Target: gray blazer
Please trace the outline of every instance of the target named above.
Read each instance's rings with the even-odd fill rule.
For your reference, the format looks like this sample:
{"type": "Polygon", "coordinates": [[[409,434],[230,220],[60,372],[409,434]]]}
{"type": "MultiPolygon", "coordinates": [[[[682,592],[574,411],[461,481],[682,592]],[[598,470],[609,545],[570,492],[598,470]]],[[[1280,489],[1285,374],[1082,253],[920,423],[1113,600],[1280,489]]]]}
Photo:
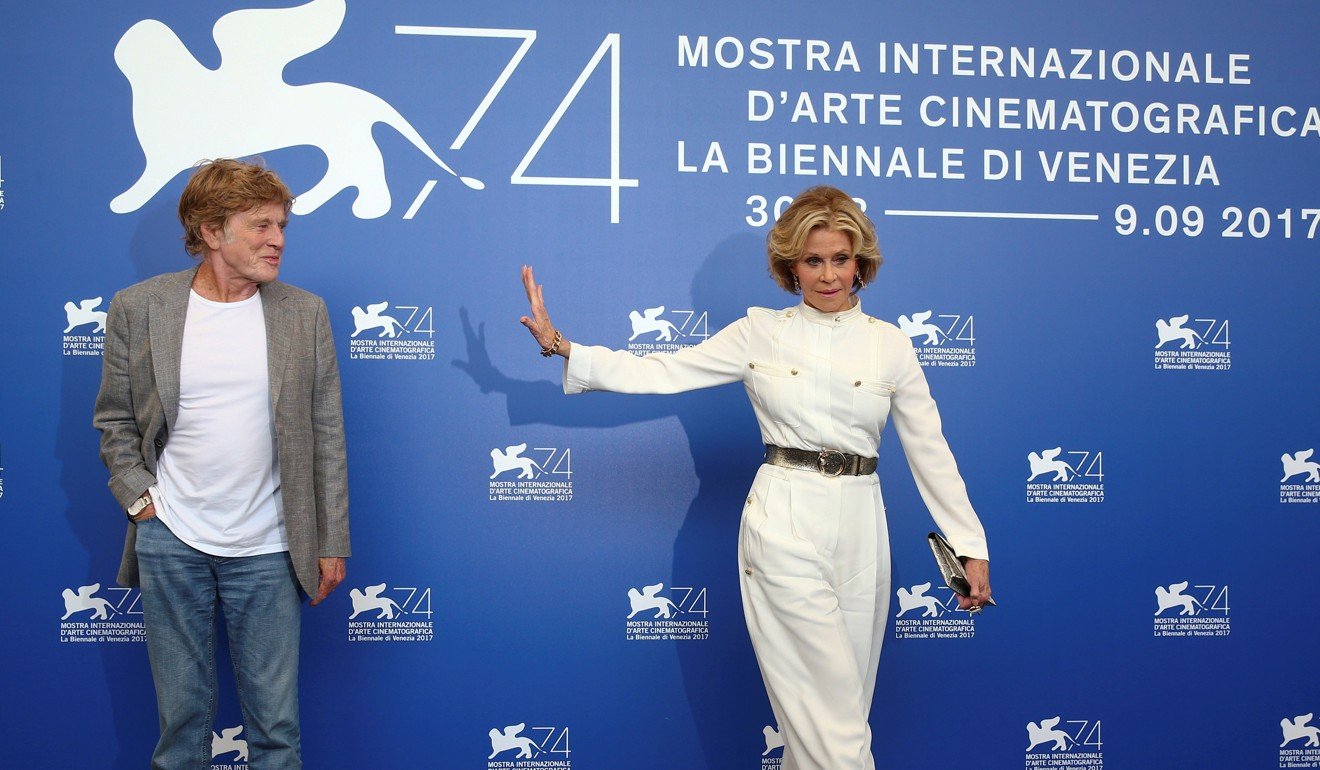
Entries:
{"type": "MultiPolygon", "coordinates": [[[[334,343],[324,300],[308,292],[277,281],[260,286],[266,326],[270,393],[276,429],[284,521],[293,565],[304,592],[315,596],[319,583],[318,557],[350,556],[346,462],[340,383],[334,343]]],[[[102,376],[92,424],[101,431],[100,456],[110,472],[109,489],[124,509],[155,483],[156,462],[177,419],[183,331],[190,289],[197,268],[160,275],[117,292],[108,308],[102,376]]],[[[135,587],[139,582],[135,546],[135,524],[129,523],[118,583],[135,587]]]]}

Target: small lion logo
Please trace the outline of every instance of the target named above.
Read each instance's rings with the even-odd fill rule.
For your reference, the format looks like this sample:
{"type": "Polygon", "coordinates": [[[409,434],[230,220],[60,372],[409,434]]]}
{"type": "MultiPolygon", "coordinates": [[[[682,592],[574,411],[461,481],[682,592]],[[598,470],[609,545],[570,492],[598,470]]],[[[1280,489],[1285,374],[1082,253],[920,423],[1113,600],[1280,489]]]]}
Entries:
{"type": "Polygon", "coordinates": [[[248,741],[236,738],[243,731],[243,725],[235,727],[224,729],[218,734],[212,732],[211,751],[212,759],[230,752],[237,752],[233,762],[248,762],[248,741]]]}
{"type": "Polygon", "coordinates": [[[98,583],[81,586],[75,591],[67,588],[62,591],[63,600],[65,611],[60,620],[66,620],[73,614],[84,611],[92,611],[91,620],[107,620],[114,611],[113,607],[109,601],[104,598],[93,596],[102,586],[98,583]]]}
{"type": "Polygon", "coordinates": [[[1290,720],[1286,718],[1281,721],[1283,739],[1280,748],[1297,739],[1305,739],[1304,747],[1320,747],[1320,728],[1308,724],[1313,717],[1313,713],[1299,715],[1290,720]]]}
{"type": "Polygon", "coordinates": [[[531,739],[517,735],[526,728],[526,723],[520,723],[507,726],[502,730],[492,728],[488,733],[491,742],[492,750],[487,759],[493,759],[500,753],[511,750],[517,750],[516,758],[533,758],[538,747],[531,739]]]}
{"type": "Polygon", "coordinates": [[[1279,483],[1283,483],[1293,476],[1302,474],[1306,474],[1306,482],[1320,482],[1320,463],[1308,460],[1316,451],[1312,448],[1302,451],[1297,451],[1293,456],[1285,453],[1281,456],[1284,476],[1279,483]]]}
{"type": "Polygon", "coordinates": [[[1050,719],[1041,720],[1039,724],[1030,721],[1026,727],[1030,743],[1026,751],[1031,752],[1036,746],[1053,741],[1050,750],[1055,751],[1067,750],[1073,739],[1063,730],[1056,728],[1062,717],[1057,716],[1050,719]]]}
{"type": "Polygon", "coordinates": [[[137,182],[110,202],[113,213],[136,212],[174,177],[204,158],[245,156],[295,146],[315,146],[323,151],[329,163],[323,179],[297,197],[292,209],[295,214],[308,214],[347,188],[357,188],[351,211],[360,219],[380,218],[392,207],[383,157],[371,133],[374,125],[382,122],[395,129],[435,164],[473,189],[484,189],[482,181],[459,175],[433,151],[412,125],[389,103],[365,90],[332,81],[292,85],[282,78],[287,64],[326,45],[337,35],[346,13],[345,0],[314,0],[293,8],[237,10],[221,17],[213,27],[213,37],[221,55],[221,65],[212,71],[201,64],[168,26],[155,19],[141,20],[125,32],[114,50],[115,61],[131,85],[134,126],[147,163],[137,182]]]}
{"type": "Polygon", "coordinates": [[[896,617],[901,617],[908,611],[919,608],[924,608],[921,617],[938,617],[941,613],[941,606],[936,598],[924,595],[933,586],[929,581],[912,587],[910,590],[902,587],[898,588],[896,592],[900,609],[896,617]]]}
{"type": "Polygon", "coordinates": [[[781,733],[774,726],[766,725],[762,730],[765,741],[765,749],[762,754],[763,757],[768,755],[770,752],[783,747],[784,743],[781,733]]]}
{"type": "Polygon", "coordinates": [[[1028,461],[1030,466],[1031,474],[1027,481],[1030,482],[1042,474],[1055,473],[1054,482],[1066,482],[1076,475],[1076,471],[1064,461],[1056,459],[1063,452],[1060,446],[1037,453],[1033,451],[1028,454],[1028,461]]]}
{"type": "Polygon", "coordinates": [[[632,334],[628,341],[632,341],[642,334],[656,333],[656,342],[671,341],[677,336],[682,336],[681,332],[670,322],[659,317],[666,311],[664,306],[643,309],[641,313],[637,311],[630,311],[629,316],[632,328],[632,334]]]}
{"type": "Polygon", "coordinates": [[[1198,612],[1198,608],[1205,609],[1196,599],[1183,593],[1189,586],[1188,580],[1169,585],[1167,589],[1163,587],[1156,587],[1154,592],[1157,600],[1157,609],[1154,615],[1158,616],[1164,612],[1175,607],[1180,607],[1179,616],[1195,616],[1198,612]]]}
{"type": "Polygon", "coordinates": [[[664,587],[663,582],[652,585],[644,586],[640,592],[634,588],[630,588],[627,592],[631,609],[627,619],[631,619],[640,612],[651,610],[655,611],[654,619],[669,618],[679,610],[670,599],[657,595],[664,587]]]}
{"type": "Polygon", "coordinates": [[[1171,317],[1168,321],[1159,318],[1155,323],[1158,338],[1157,349],[1174,340],[1182,341],[1178,349],[1195,349],[1200,344],[1204,344],[1204,339],[1192,329],[1182,328],[1189,319],[1189,315],[1171,317]]]}
{"type": "Polygon", "coordinates": [[[378,338],[387,337],[391,339],[407,331],[394,317],[382,313],[390,307],[388,301],[374,304],[367,304],[365,312],[361,307],[355,306],[351,310],[354,320],[355,329],[351,336],[355,338],[364,331],[377,328],[381,329],[378,338]]]}
{"type": "Polygon", "coordinates": [[[96,297],[82,300],[76,305],[71,301],[64,303],[64,309],[66,314],[67,326],[63,333],[67,334],[76,327],[88,324],[95,324],[91,333],[104,332],[106,327],[107,312],[95,309],[102,303],[103,297],[96,297]]]}
{"type": "Polygon", "coordinates": [[[937,325],[927,322],[933,314],[932,309],[922,312],[913,314],[910,319],[907,315],[900,315],[898,321],[899,328],[910,338],[914,338],[925,335],[925,341],[921,344],[930,345],[939,345],[948,337],[937,325]]]}
{"type": "Polygon", "coordinates": [[[349,591],[353,610],[348,620],[353,620],[362,612],[379,611],[376,620],[394,619],[397,614],[402,614],[403,610],[398,604],[388,597],[380,596],[387,589],[387,584],[382,583],[377,585],[369,586],[364,591],[354,588],[349,591]]]}
{"type": "Polygon", "coordinates": [[[493,480],[500,475],[511,470],[519,469],[518,479],[531,479],[535,477],[538,467],[534,461],[521,455],[527,448],[526,442],[517,445],[507,446],[504,451],[497,448],[491,450],[490,454],[492,461],[493,471],[489,478],[493,480]]]}

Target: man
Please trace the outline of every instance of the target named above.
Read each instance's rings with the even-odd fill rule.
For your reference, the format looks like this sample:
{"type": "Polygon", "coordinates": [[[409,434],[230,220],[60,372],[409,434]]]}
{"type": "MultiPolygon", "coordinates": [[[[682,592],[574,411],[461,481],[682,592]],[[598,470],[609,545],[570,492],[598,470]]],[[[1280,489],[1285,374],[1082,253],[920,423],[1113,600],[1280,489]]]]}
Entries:
{"type": "Polygon", "coordinates": [[[220,159],[196,169],[178,204],[187,251],[201,261],[193,268],[152,278],[115,294],[108,311],[102,381],[92,422],[101,432],[101,457],[110,472],[109,487],[130,519],[118,582],[141,587],[149,657],[156,687],[161,735],[153,756],[153,769],[208,768],[216,699],[214,617],[217,604],[224,613],[252,768],[301,768],[297,683],[301,590],[317,605],[343,580],[349,548],[345,446],[336,355],[325,303],[317,296],[278,281],[292,196],[277,174],[259,165],[220,159]]]}

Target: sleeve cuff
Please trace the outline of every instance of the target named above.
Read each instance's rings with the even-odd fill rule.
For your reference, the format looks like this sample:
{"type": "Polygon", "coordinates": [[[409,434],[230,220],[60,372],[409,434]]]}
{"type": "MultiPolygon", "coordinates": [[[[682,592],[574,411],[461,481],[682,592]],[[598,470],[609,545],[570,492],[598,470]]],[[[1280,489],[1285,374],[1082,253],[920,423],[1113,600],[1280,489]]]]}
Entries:
{"type": "Polygon", "coordinates": [[[112,477],[109,484],[112,493],[122,508],[127,509],[129,505],[157,482],[154,477],[143,465],[131,469],[118,476],[112,477]]]}
{"type": "Polygon", "coordinates": [[[952,545],[956,555],[960,557],[978,559],[989,561],[989,557],[986,542],[983,538],[964,538],[950,539],[950,544],[952,545]]]}
{"type": "Polygon", "coordinates": [[[591,390],[590,381],[592,362],[592,349],[587,345],[573,344],[569,358],[565,360],[563,375],[563,389],[565,394],[576,394],[591,390]]]}

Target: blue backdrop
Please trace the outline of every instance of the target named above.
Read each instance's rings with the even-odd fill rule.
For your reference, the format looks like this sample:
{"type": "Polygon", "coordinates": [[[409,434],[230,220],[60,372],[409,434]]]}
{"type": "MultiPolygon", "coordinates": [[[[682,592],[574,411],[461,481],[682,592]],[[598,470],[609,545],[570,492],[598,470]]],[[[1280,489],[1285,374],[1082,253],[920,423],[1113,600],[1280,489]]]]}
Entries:
{"type": "MultiPolygon", "coordinates": [[[[761,454],[754,419],[740,387],[668,397],[562,396],[558,376],[515,320],[526,308],[516,269],[534,263],[555,320],[571,340],[648,352],[697,343],[753,306],[793,305],[765,274],[763,238],[777,210],[807,185],[833,183],[865,202],[886,260],[863,305],[913,335],[990,542],[997,608],[974,620],[954,610],[923,542],[930,523],[895,441],[880,458],[895,555],[893,608],[872,721],[881,767],[1320,767],[1314,587],[1320,492],[1316,335],[1319,9],[1308,3],[785,3],[437,3],[420,0],[178,3],[141,0],[0,8],[0,255],[0,509],[7,523],[4,752],[11,767],[142,767],[156,734],[137,592],[113,584],[125,521],[106,488],[89,416],[100,373],[101,317],[116,289],[188,264],[174,212],[189,164],[206,157],[260,153],[300,195],[281,277],[327,298],[338,342],[349,440],[354,552],[345,586],[304,620],[303,727],[309,767],[769,769],[782,754],[741,617],[734,556],[738,511],[761,454]]],[[[228,688],[216,726],[215,764],[242,767],[238,709],[228,688]]]]}

